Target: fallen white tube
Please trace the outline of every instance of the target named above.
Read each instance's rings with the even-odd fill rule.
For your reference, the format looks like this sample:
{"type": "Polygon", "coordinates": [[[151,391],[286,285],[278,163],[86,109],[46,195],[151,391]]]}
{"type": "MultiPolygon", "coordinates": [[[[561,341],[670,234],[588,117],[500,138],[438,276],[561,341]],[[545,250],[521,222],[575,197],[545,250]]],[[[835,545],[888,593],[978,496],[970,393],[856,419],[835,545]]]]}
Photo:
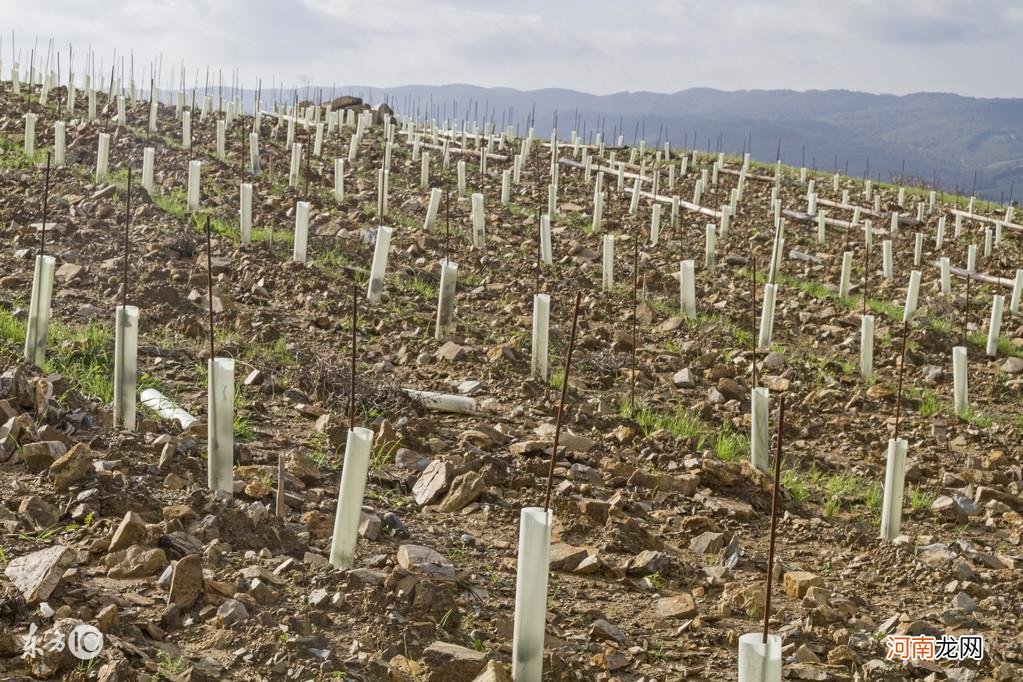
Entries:
{"type": "Polygon", "coordinates": [[[553,512],[539,507],[526,507],[520,511],[520,530],[518,550],[515,608],[513,630],[512,679],[516,682],[540,682],[542,675],[549,564],[550,539],[553,522],[553,512]]]}
{"type": "Polygon", "coordinates": [[[155,389],[144,389],[140,395],[140,400],[143,406],[157,413],[161,418],[170,419],[177,421],[183,430],[187,429],[198,420],[155,389]]]}
{"type": "Polygon", "coordinates": [[[422,403],[427,409],[435,411],[466,414],[473,414],[476,410],[476,400],[470,397],[409,389],[402,389],[408,396],[422,403]]]}
{"type": "Polygon", "coordinates": [[[347,569],[353,566],[358,531],[373,440],[373,431],[367,428],[356,427],[348,431],[346,446],[335,517],[329,561],[333,567],[347,569]]]}

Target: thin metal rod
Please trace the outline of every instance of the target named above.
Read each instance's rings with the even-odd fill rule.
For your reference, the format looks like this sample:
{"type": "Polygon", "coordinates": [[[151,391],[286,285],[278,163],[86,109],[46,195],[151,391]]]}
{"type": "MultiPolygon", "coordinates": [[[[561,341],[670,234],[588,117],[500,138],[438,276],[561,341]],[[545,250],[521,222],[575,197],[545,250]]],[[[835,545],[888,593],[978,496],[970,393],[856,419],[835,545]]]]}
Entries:
{"type": "Polygon", "coordinates": [[[349,412],[349,421],[350,429],[355,429],[356,393],[356,374],[357,340],[358,300],[358,284],[353,278],[352,288],[351,349],[350,401],[349,412]]]}
{"type": "MultiPolygon", "coordinates": [[[[751,340],[752,362],[752,387],[757,389],[758,383],[757,352],[757,301],[756,258],[753,254],[752,259],[751,300],[751,340]]],[[[751,244],[751,253],[753,249],[751,244]]]]}
{"type": "Polygon", "coordinates": [[[903,324],[903,335],[901,347],[897,394],[896,415],[896,419],[894,433],[894,437],[898,439],[901,417],[902,393],[905,363],[905,358],[909,328],[909,322],[907,318],[903,324]]]}
{"type": "Polygon", "coordinates": [[[215,357],[214,318],[213,279],[212,268],[211,235],[210,218],[207,214],[205,227],[207,247],[208,305],[209,310],[208,321],[210,359],[211,363],[215,357]]]}
{"type": "Polygon", "coordinates": [[[785,397],[783,393],[780,397],[775,461],[774,482],[773,488],[769,548],[766,584],[766,590],[763,632],[763,642],[766,646],[768,635],[772,587],[777,521],[777,507],[780,482],[780,474],[782,455],[782,448],[784,421],[785,397]]]}
{"type": "Polygon", "coordinates": [[[633,234],[634,240],[634,254],[633,271],[631,335],[632,339],[630,395],[630,410],[635,414],[636,361],[637,353],[637,335],[636,331],[637,325],[637,299],[638,277],[638,256],[639,230],[636,230],[637,234],[633,234]]]}
{"type": "Polygon", "coordinates": [[[555,465],[564,409],[569,382],[572,354],[575,343],[581,296],[581,292],[577,290],[568,350],[566,356],[561,395],[556,418],[555,430],[547,481],[544,506],[545,510],[549,510],[555,465]]]}
{"type": "Polygon", "coordinates": [[[123,278],[122,290],[122,310],[127,306],[128,293],[129,247],[129,236],[131,213],[131,198],[132,170],[130,166],[128,170],[126,197],[124,236],[123,278]]]}
{"type": "Polygon", "coordinates": [[[51,156],[49,151],[47,155],[46,165],[44,173],[44,188],[42,208],[42,219],[40,239],[40,256],[45,256],[45,242],[47,219],[48,205],[49,180],[51,163],[50,160],[51,156]]]}

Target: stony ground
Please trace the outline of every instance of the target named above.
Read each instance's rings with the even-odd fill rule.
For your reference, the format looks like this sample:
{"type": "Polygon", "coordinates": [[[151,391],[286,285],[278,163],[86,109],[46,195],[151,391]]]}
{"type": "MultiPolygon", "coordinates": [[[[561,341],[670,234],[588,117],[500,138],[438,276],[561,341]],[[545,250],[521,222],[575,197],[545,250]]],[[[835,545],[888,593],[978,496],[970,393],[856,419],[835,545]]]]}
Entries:
{"type": "MultiPolygon", "coordinates": [[[[581,169],[562,164],[552,266],[536,269],[537,204],[546,207],[550,149],[527,166],[507,205],[499,203],[501,176],[519,142],[505,144],[481,176],[474,150],[466,155],[469,189],[486,194],[487,245],[472,249],[468,199],[454,197],[454,161],[444,170],[434,149],[431,185],[451,188],[450,231],[421,229],[428,199],[405,135],[397,132],[391,159],[389,224],[395,227],[384,296],[357,319],[356,422],[377,432],[355,567],[343,572],[327,564],[350,396],[351,282],[363,293],[377,226],[376,171],[383,159],[382,125],[371,127],[346,178],[346,199],[333,199],[333,157],[347,153],[350,127],[327,139],[322,157],[307,160],[298,189],[287,187],[288,152],[274,116],[261,119],[261,177],[244,173],[251,117],[229,127],[226,162],[214,159],[214,118],[193,118],[193,150],[183,150],[173,107],[160,106],[158,134],[146,135],[147,102],[129,106],[126,126],[118,127],[101,94],[99,121],[68,123],[68,166],[51,172],[45,249],[59,262],[46,368],[20,361],[34,256],[39,248],[45,159],[61,89],[43,106],[0,85],[0,229],[2,233],[0,429],[0,676],[4,679],[201,679],[503,680],[510,660],[519,508],[542,504],[575,293],[583,296],[553,488],[554,528],[546,637],[545,680],[735,680],[738,635],[762,628],[773,478],[749,465],[753,260],[761,283],[774,240],[769,212],[773,170],[754,167],[714,268],[703,267],[705,217],[684,209],[675,226],[665,205],[659,244],[649,241],[650,202],[628,216],[628,193],[610,193],[604,227],[617,235],[614,291],[601,293],[601,235],[590,230],[593,188],[581,169]],[[235,496],[216,499],[206,487],[205,425],[185,431],[145,410],[134,434],[111,429],[113,306],[121,301],[127,167],[134,168],[127,301],[141,307],[140,388],[155,386],[203,422],[206,409],[206,217],[211,219],[217,351],[237,359],[235,496]],[[34,623],[43,642],[82,621],[105,633],[104,652],[88,664],[53,650],[24,658],[24,638],[34,623]],[[552,295],[551,381],[529,378],[532,297],[537,286],[552,295]],[[439,261],[447,252],[459,265],[456,335],[434,339],[439,261]],[[479,408],[472,416],[432,413],[400,391],[402,387],[471,395],[479,408]],[[313,204],[308,264],[290,261],[295,201],[313,204]],[[679,257],[696,259],[699,316],[679,316],[679,257]],[[255,184],[253,243],[239,244],[237,215],[241,180],[255,184]],[[193,217],[184,208],[188,160],[203,160],[203,208],[193,217]],[[98,133],[112,134],[110,184],[93,181],[98,133]],[[143,147],[156,147],[156,190],[151,197],[137,187],[143,147]],[[21,154],[24,112],[39,114],[36,158],[21,154]],[[283,483],[285,507],[277,517],[273,500],[283,483]],[[639,284],[633,338],[632,282],[639,284]]],[[[772,391],[772,431],[780,396],[786,405],[771,631],[784,636],[785,676],[805,680],[1011,680],[1023,678],[1023,495],[1021,491],[1023,320],[1006,312],[998,358],[984,357],[987,319],[994,285],[954,278],[952,297],[939,294],[937,257],[962,267],[968,242],[982,245],[985,222],[967,219],[957,240],[945,201],[916,223],[917,192],[900,209],[895,188],[885,185],[869,261],[861,228],[829,227],[825,244],[816,243],[816,224],[788,221],[772,348],[757,354],[758,382],[772,391]],[[886,443],[895,430],[902,308],[917,231],[926,234],[919,310],[908,329],[899,433],[910,442],[902,536],[892,543],[878,541],[886,443]],[[884,637],[895,634],[983,634],[983,661],[906,664],[885,660],[884,637]],[[970,413],[961,420],[952,411],[950,349],[965,337],[970,353],[970,413]],[[865,382],[858,373],[860,317],[864,304],[877,315],[875,377],[865,382]],[[842,251],[855,253],[851,298],[836,296],[842,251]],[[894,278],[881,278],[879,243],[894,239],[894,278]],[[939,252],[933,238],[940,215],[948,215],[948,238],[939,252]],[[893,210],[905,215],[896,235],[887,234],[893,210]]],[[[1020,233],[1008,227],[992,257],[978,259],[979,272],[1011,279],[1021,263],[1020,233]]],[[[815,174],[820,198],[868,207],[862,181],[815,174]]],[[[700,154],[672,189],[664,175],[660,193],[691,200],[695,181],[714,159],[700,154]]],[[[806,186],[787,168],[779,190],[785,209],[805,211],[806,186]]],[[[725,172],[700,200],[708,208],[726,204],[738,177],[725,172]]],[[[310,151],[312,130],[299,125],[296,135],[310,151]]],[[[828,215],[848,222],[853,212],[828,206],[828,215]]],[[[980,206],[977,213],[1001,218],[1004,208],[980,206]]]]}

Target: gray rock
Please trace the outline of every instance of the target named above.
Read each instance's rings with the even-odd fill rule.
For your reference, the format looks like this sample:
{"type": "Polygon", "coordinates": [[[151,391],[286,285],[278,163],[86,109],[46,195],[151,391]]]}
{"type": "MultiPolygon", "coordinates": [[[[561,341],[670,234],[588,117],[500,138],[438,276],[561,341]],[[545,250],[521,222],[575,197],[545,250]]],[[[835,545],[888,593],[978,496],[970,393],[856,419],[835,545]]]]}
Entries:
{"type": "Polygon", "coordinates": [[[74,551],[60,544],[11,560],[4,573],[21,592],[26,601],[30,604],[46,600],[57,586],[64,572],[74,561],[74,551]]]}
{"type": "Polygon", "coordinates": [[[417,480],[413,488],[413,496],[417,504],[424,506],[431,503],[440,497],[449,487],[453,478],[454,468],[449,462],[442,460],[433,460],[426,468],[417,480]]]}
{"type": "Polygon", "coordinates": [[[623,645],[627,642],[627,638],[624,632],[617,626],[604,619],[597,619],[591,626],[589,632],[589,638],[593,640],[602,641],[613,641],[623,645]]]}
{"type": "Polygon", "coordinates": [[[203,594],[204,586],[203,566],[201,557],[195,553],[181,558],[175,565],[173,569],[168,597],[168,602],[174,604],[182,609],[189,607],[203,594]]]}
{"type": "Polygon", "coordinates": [[[453,564],[437,551],[425,546],[407,544],[399,547],[397,554],[397,561],[399,565],[407,570],[415,572],[421,572],[431,576],[449,579],[455,579],[455,570],[453,564]]]}
{"type": "Polygon", "coordinates": [[[695,385],[695,380],[690,369],[684,368],[675,373],[673,377],[673,383],[679,388],[693,388],[695,385]]]}
{"type": "Polygon", "coordinates": [[[146,537],[146,529],[145,524],[141,517],[135,511],[128,511],[123,518],[115,532],[110,544],[108,551],[113,552],[128,548],[143,541],[146,537]]]}
{"type": "Polygon", "coordinates": [[[691,540],[690,544],[690,548],[694,553],[702,555],[705,554],[714,554],[721,550],[725,545],[725,537],[723,533],[715,532],[704,532],[691,540]]]}
{"type": "Polygon", "coordinates": [[[234,598],[229,598],[220,605],[217,610],[217,615],[226,626],[229,626],[246,621],[249,617],[248,611],[244,604],[234,598]]]}

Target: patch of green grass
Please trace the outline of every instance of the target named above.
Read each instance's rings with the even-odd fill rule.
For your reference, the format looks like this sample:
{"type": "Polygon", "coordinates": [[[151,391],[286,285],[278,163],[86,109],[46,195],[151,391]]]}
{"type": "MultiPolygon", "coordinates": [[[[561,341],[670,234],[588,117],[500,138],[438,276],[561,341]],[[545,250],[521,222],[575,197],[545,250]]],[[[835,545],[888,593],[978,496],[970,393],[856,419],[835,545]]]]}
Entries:
{"type": "Polygon", "coordinates": [[[556,368],[551,371],[548,380],[549,385],[554,388],[558,389],[562,388],[564,381],[564,369],[556,368]]]}
{"type": "Polygon", "coordinates": [[[375,471],[384,468],[389,462],[393,462],[394,455],[400,445],[400,441],[393,441],[380,447],[375,447],[373,453],[371,461],[371,470],[375,471]]]}
{"type": "Polygon", "coordinates": [[[329,468],[333,463],[329,443],[326,434],[318,432],[314,432],[310,437],[307,443],[310,458],[321,468],[329,468]]]}
{"type": "Polygon", "coordinates": [[[901,306],[885,301],[870,299],[868,302],[868,309],[876,314],[884,315],[893,320],[898,321],[902,321],[903,309],[901,306]]]}
{"type": "Polygon", "coordinates": [[[920,415],[924,417],[931,417],[937,415],[941,410],[941,406],[937,396],[933,391],[925,390],[921,391],[919,411],[920,415]]]}
{"type": "Polygon", "coordinates": [[[876,484],[868,488],[864,496],[864,503],[868,513],[873,520],[880,520],[884,497],[883,488],[880,484],[876,484]]]}
{"type": "Polygon", "coordinates": [[[437,299],[438,289],[436,285],[417,276],[414,276],[408,283],[412,290],[429,300],[437,299]]]}
{"type": "Polygon", "coordinates": [[[727,423],[718,433],[714,443],[714,452],[716,457],[724,461],[738,461],[749,457],[750,446],[749,439],[746,435],[736,432],[727,423]]]}
{"type": "Polygon", "coordinates": [[[177,218],[184,218],[188,216],[187,199],[187,193],[182,189],[174,189],[168,194],[156,194],[152,196],[153,202],[162,210],[166,213],[177,218]]]}
{"type": "Polygon", "coordinates": [[[802,476],[799,471],[792,469],[787,469],[782,473],[781,480],[781,485],[787,490],[794,501],[798,503],[804,503],[809,497],[810,491],[808,483],[802,476]]]}
{"type": "MultiPolygon", "coordinates": [[[[47,150],[37,145],[33,155],[26,155],[24,151],[24,123],[15,134],[0,136],[0,168],[31,169],[45,163],[47,150]]],[[[36,129],[38,142],[41,121],[37,120],[36,129]]]]}
{"type": "Polygon", "coordinates": [[[971,406],[961,417],[970,424],[979,428],[990,428],[994,423],[993,417],[989,414],[980,410],[975,407],[971,406]]]}
{"type": "Polygon", "coordinates": [[[911,487],[908,491],[909,500],[911,509],[916,512],[921,512],[930,509],[931,505],[934,501],[934,496],[919,488],[915,487],[911,487]]]}
{"type": "Polygon", "coordinates": [[[25,342],[26,330],[26,321],[17,318],[13,315],[12,310],[0,309],[0,338],[12,344],[17,347],[23,347],[25,342]]]}
{"type": "Polygon", "coordinates": [[[108,326],[93,321],[83,327],[72,327],[53,320],[49,328],[47,358],[45,370],[49,372],[57,372],[71,380],[84,395],[109,403],[113,401],[113,377],[114,361],[112,352],[113,334],[108,326]]]}
{"type": "Polygon", "coordinates": [[[163,650],[158,650],[156,654],[158,665],[158,673],[163,677],[169,680],[177,678],[175,677],[187,669],[187,661],[183,656],[173,657],[163,650]]]}
{"type": "Polygon", "coordinates": [[[669,299],[663,298],[650,298],[648,303],[654,311],[663,316],[669,317],[675,313],[676,309],[669,299]]]}
{"type": "Polygon", "coordinates": [[[676,407],[674,411],[666,413],[657,412],[649,407],[644,407],[637,411],[632,410],[626,405],[622,406],[622,416],[631,417],[643,431],[646,437],[655,431],[663,430],[670,434],[676,442],[688,439],[693,440],[695,449],[702,450],[708,437],[708,426],[699,415],[680,405],[676,407]]]}
{"type": "Polygon", "coordinates": [[[256,434],[251,424],[248,414],[250,410],[249,401],[245,393],[236,386],[234,396],[233,423],[233,433],[235,442],[245,443],[255,440],[256,434]]]}

